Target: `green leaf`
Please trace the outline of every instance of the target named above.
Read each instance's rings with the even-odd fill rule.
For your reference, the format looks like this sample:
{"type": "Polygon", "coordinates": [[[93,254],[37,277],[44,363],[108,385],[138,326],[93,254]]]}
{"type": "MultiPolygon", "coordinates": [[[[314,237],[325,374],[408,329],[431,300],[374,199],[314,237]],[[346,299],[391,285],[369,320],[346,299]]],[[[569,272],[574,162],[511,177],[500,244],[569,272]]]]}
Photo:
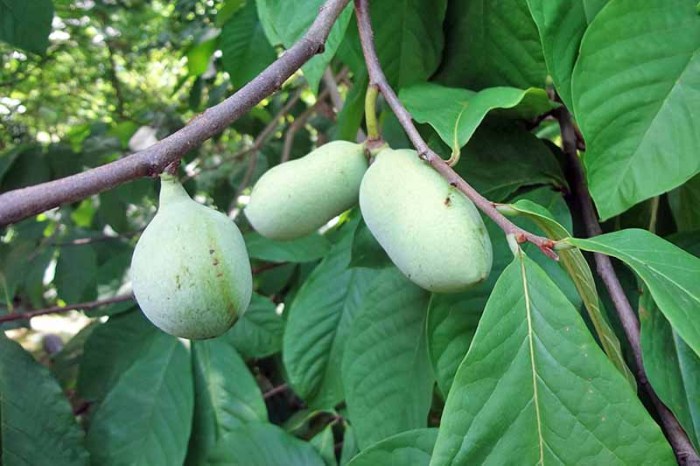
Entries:
{"type": "Polygon", "coordinates": [[[217,9],[215,24],[217,27],[221,27],[225,25],[233,15],[246,5],[247,0],[224,0],[223,4],[217,9]]]}
{"type": "Polygon", "coordinates": [[[700,171],[700,159],[697,155],[697,135],[700,131],[700,117],[694,110],[700,106],[700,20],[692,0],[650,0],[642,3],[632,0],[613,0],[599,13],[584,35],[572,82],[572,93],[576,117],[586,141],[587,151],[584,159],[591,192],[601,218],[607,219],[624,211],[639,202],[677,187],[700,171]]]}
{"type": "Polygon", "coordinates": [[[104,324],[98,325],[90,335],[85,345],[79,371],[77,386],[80,397],[88,401],[101,401],[114,386],[121,376],[125,372],[133,365],[146,350],[158,333],[157,329],[147,321],[140,311],[136,311],[112,317],[104,324]]]}
{"type": "Polygon", "coordinates": [[[681,186],[668,194],[668,199],[679,231],[685,231],[700,230],[700,175],[696,175],[691,179],[681,186]]]}
{"type": "MultiPolygon", "coordinates": [[[[606,315],[601,307],[594,279],[588,263],[579,249],[571,249],[559,251],[560,264],[567,272],[573,281],[579,294],[582,299],[603,348],[609,359],[627,379],[634,391],[637,385],[634,376],[626,365],[619,340],[610,326],[606,315]]],[[[557,222],[552,216],[547,209],[524,198],[509,206],[514,210],[528,217],[551,239],[560,240],[571,236],[567,229],[557,222]]]]}
{"type": "Polygon", "coordinates": [[[350,267],[383,268],[392,264],[391,260],[363,221],[361,221],[357,228],[353,239],[352,246],[350,267]]]}
{"type": "Polygon", "coordinates": [[[87,452],[84,447],[84,435],[75,421],[72,410],[59,385],[46,368],[38,364],[20,345],[6,337],[3,333],[0,337],[0,414],[2,421],[0,428],[0,458],[5,465],[36,465],[47,464],[59,466],[68,465],[85,465],[89,464],[87,452]]]}
{"type": "Polygon", "coordinates": [[[193,434],[190,440],[186,464],[197,465],[202,464],[218,440],[227,433],[249,422],[267,422],[267,410],[262,395],[255,379],[236,350],[230,333],[212,340],[192,342],[192,349],[194,373],[195,403],[193,426],[193,434]]]}
{"type": "Polygon", "coordinates": [[[217,47],[217,38],[209,38],[193,45],[186,53],[188,72],[190,76],[199,76],[205,73],[209,66],[211,58],[217,47]]]}
{"type": "Polygon", "coordinates": [[[309,443],[304,442],[288,434],[275,425],[263,423],[253,423],[234,430],[222,437],[206,463],[211,466],[270,466],[274,465],[297,466],[325,466],[324,461],[309,443]]]}
{"type": "Polygon", "coordinates": [[[445,28],[446,32],[445,51],[443,62],[437,76],[437,81],[449,86],[476,90],[496,86],[512,86],[517,88],[544,87],[547,71],[537,29],[528,9],[526,0],[455,0],[450,2],[445,28]]]}
{"type": "Polygon", "coordinates": [[[255,232],[251,232],[244,236],[248,253],[251,258],[272,262],[293,262],[297,263],[314,261],[319,259],[326,255],[330,249],[330,243],[327,238],[315,233],[305,237],[289,241],[276,241],[266,238],[255,232]]]}
{"type": "Polygon", "coordinates": [[[656,393],[662,401],[674,414],[698,450],[700,446],[700,359],[678,335],[660,312],[647,292],[641,296],[639,312],[641,328],[641,344],[645,369],[650,382],[656,393]]]}
{"type": "MultiPolygon", "coordinates": [[[[377,55],[390,85],[395,89],[400,89],[415,83],[425,81],[437,70],[443,51],[443,39],[442,26],[447,8],[447,0],[406,0],[399,2],[391,0],[379,0],[369,2],[377,55]]],[[[350,28],[349,33],[353,40],[352,47],[356,55],[362,55],[357,28],[350,28]]]]}
{"type": "Polygon", "coordinates": [[[91,420],[87,438],[87,445],[95,463],[106,465],[119,464],[146,465],[170,465],[183,463],[187,449],[187,443],[191,429],[193,409],[193,387],[190,357],[183,345],[177,338],[158,332],[153,337],[135,362],[121,376],[98,407],[91,420]]]}
{"type": "Polygon", "coordinates": [[[665,240],[645,230],[637,229],[629,229],[585,239],[568,238],[566,241],[582,249],[615,257],[623,262],[635,271],[648,287],[654,300],[661,311],[670,322],[674,329],[696,353],[700,355],[700,279],[700,260],[665,240]]]}
{"type": "Polygon", "coordinates": [[[96,322],[92,322],[83,328],[76,334],[61,348],[59,352],[51,356],[50,370],[61,386],[64,391],[76,389],[77,380],[79,368],[84,352],[85,343],[92,333],[100,324],[96,322]]]}
{"type": "Polygon", "coordinates": [[[573,109],[571,91],[571,80],[581,41],[585,31],[592,20],[608,0],[527,0],[533,19],[538,27],[545,59],[549,71],[559,96],[569,109],[573,109]]]}
{"type": "Polygon", "coordinates": [[[523,90],[510,87],[491,87],[478,92],[462,89],[450,88],[430,83],[424,83],[401,89],[400,98],[417,122],[430,124],[438,133],[444,142],[456,153],[466,144],[489,112],[495,109],[512,109],[508,112],[503,114],[526,119],[535,117],[556,107],[549,99],[545,90],[533,88],[523,90]]]}
{"type": "Polygon", "coordinates": [[[469,352],[460,366],[445,406],[431,465],[458,464],[504,464],[516,462],[522,464],[576,464],[586,462],[598,464],[674,464],[674,456],[662,433],[624,379],[599,349],[577,312],[541,268],[520,252],[500,277],[490,298],[469,352]]]}
{"type": "Polygon", "coordinates": [[[544,142],[525,130],[514,126],[496,125],[481,125],[463,150],[460,162],[455,168],[475,189],[492,201],[502,202],[522,187],[544,184],[549,184],[560,187],[567,186],[558,163],[544,142]]]}
{"type": "Polygon", "coordinates": [[[343,389],[340,372],[342,359],[351,323],[363,302],[366,291],[377,275],[376,271],[369,269],[349,269],[351,234],[338,243],[307,279],[292,303],[285,330],[282,355],[289,381],[295,392],[316,409],[332,408],[343,399],[343,389]]]}
{"type": "Polygon", "coordinates": [[[424,428],[401,433],[381,441],[367,448],[349,462],[347,466],[366,466],[389,465],[418,466],[428,466],[438,433],[438,429],[432,428],[424,428]]]}
{"type": "Polygon", "coordinates": [[[275,304],[267,298],[254,293],[249,307],[227,334],[229,339],[241,355],[247,358],[263,358],[279,352],[282,348],[282,340],[284,332],[285,323],[282,317],[277,314],[275,304]]]}
{"type": "Polygon", "coordinates": [[[25,0],[3,0],[0,4],[0,41],[4,41],[13,46],[35,53],[44,54],[48,46],[54,12],[51,0],[36,0],[29,2],[25,0]]]}
{"type": "Polygon", "coordinates": [[[337,462],[335,456],[335,442],[333,432],[333,425],[331,422],[317,434],[310,439],[310,443],[323,459],[326,466],[336,466],[337,462]]]}
{"type": "Polygon", "coordinates": [[[94,249],[90,244],[78,246],[62,248],[57,262],[54,280],[58,295],[63,300],[68,303],[76,303],[91,300],[96,298],[96,286],[97,258],[94,249]]]}
{"type": "Polygon", "coordinates": [[[429,294],[406,279],[395,267],[382,270],[363,295],[360,309],[353,322],[342,362],[342,376],[349,416],[360,449],[398,433],[417,428],[427,427],[427,416],[431,405],[434,380],[428,357],[425,333],[426,316],[429,294]]]}
{"type": "Polygon", "coordinates": [[[235,87],[240,88],[256,76],[276,59],[277,55],[274,49],[267,41],[258,18],[256,6],[254,0],[249,0],[244,7],[235,14],[223,27],[220,38],[220,46],[222,53],[222,61],[225,71],[229,74],[231,82],[235,87]]]}
{"type": "MultiPolygon", "coordinates": [[[[258,13],[266,36],[273,45],[280,44],[288,49],[301,38],[316,17],[315,13],[323,4],[323,0],[257,0],[258,13]]],[[[302,67],[310,89],[316,93],[323,73],[334,56],[343,39],[352,14],[352,7],[348,6],[341,14],[331,30],[325,45],[323,53],[312,58],[302,67]]]]}

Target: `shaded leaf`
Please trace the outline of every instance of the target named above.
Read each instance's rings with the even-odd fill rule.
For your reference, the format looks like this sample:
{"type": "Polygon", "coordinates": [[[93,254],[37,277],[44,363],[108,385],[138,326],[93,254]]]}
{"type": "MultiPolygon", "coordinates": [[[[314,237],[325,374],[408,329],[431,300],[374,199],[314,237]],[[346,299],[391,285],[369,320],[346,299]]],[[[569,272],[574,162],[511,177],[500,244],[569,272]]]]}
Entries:
{"type": "Polygon", "coordinates": [[[624,379],[599,349],[579,315],[542,269],[521,252],[499,278],[490,298],[469,352],[460,367],[446,403],[431,464],[498,464],[513,463],[534,464],[591,462],[597,464],[674,464],[674,457],[660,430],[624,379]]]}
{"type": "Polygon", "coordinates": [[[670,190],[682,184],[700,170],[700,159],[697,155],[700,116],[693,110],[700,106],[700,19],[693,0],[650,0],[642,3],[632,0],[617,0],[609,3],[595,18],[583,37],[580,54],[574,72],[572,87],[575,115],[586,141],[587,152],[584,159],[591,192],[601,218],[607,219],[624,211],[641,201],[670,190]]]}
{"type": "Polygon", "coordinates": [[[289,241],[277,241],[266,238],[256,232],[251,232],[244,236],[248,253],[251,258],[273,262],[309,262],[320,259],[327,254],[330,249],[330,243],[327,238],[316,233],[297,239],[289,241]]]}
{"type": "Polygon", "coordinates": [[[249,307],[226,335],[241,355],[248,358],[263,358],[281,351],[285,323],[282,317],[277,314],[275,304],[267,298],[254,293],[249,307]]]}
{"type": "Polygon", "coordinates": [[[700,230],[700,175],[696,175],[691,179],[678,188],[669,193],[668,199],[679,231],[685,231],[700,230]]]}
{"type": "Polygon", "coordinates": [[[54,280],[58,295],[64,301],[70,303],[75,303],[92,300],[97,297],[96,290],[97,258],[94,249],[90,244],[77,247],[68,247],[62,248],[57,262],[54,280]]]}
{"type": "Polygon", "coordinates": [[[48,46],[54,10],[51,0],[36,0],[29,2],[22,0],[3,0],[0,4],[0,40],[8,43],[13,46],[35,53],[43,54],[48,46]]]}
{"type": "Polygon", "coordinates": [[[424,428],[401,433],[381,441],[365,449],[347,465],[352,466],[400,465],[408,466],[428,466],[438,433],[438,429],[432,428],[424,428]]]}

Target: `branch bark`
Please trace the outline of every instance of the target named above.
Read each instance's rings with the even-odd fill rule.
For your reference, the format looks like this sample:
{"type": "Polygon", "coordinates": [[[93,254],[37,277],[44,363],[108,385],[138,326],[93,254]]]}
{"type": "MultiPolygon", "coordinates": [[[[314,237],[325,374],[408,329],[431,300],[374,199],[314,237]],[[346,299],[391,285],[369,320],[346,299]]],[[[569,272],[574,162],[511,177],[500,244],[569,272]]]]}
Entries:
{"type": "MultiPolygon", "coordinates": [[[[646,393],[653,404],[666,435],[673,448],[680,465],[700,465],[700,458],[682,427],[673,414],[657,396],[647,377],[643,362],[639,322],[616,274],[610,258],[604,254],[595,253],[594,257],[597,271],[610,295],[629,344],[632,350],[635,366],[635,375],[639,386],[646,393]]],[[[587,234],[590,238],[603,233],[588,190],[583,168],[577,154],[577,134],[569,113],[563,106],[558,113],[558,118],[561,129],[563,146],[569,165],[570,185],[574,196],[582,213],[587,234]]]]}
{"type": "Polygon", "coordinates": [[[121,295],[111,298],[75,304],[66,306],[57,306],[21,313],[11,313],[6,315],[0,316],[0,324],[7,322],[19,320],[28,319],[39,316],[58,313],[67,312],[71,310],[79,310],[86,311],[112,304],[129,301],[134,299],[133,294],[129,294],[125,295],[121,295]]]}
{"type": "Polygon", "coordinates": [[[394,113],[417,151],[420,157],[424,159],[451,184],[467,196],[482,212],[488,216],[507,234],[512,235],[518,243],[530,242],[534,244],[549,257],[556,259],[557,256],[553,249],[555,243],[550,239],[535,235],[522,229],[513,223],[497,210],[495,204],[485,198],[454,171],[440,156],[430,149],[419,133],[413,122],[410,114],[399,100],[396,94],[387,81],[376,53],[374,45],[373,33],[367,0],[354,0],[355,9],[362,48],[369,75],[369,86],[375,86],[379,90],[394,113]]]}
{"type": "Polygon", "coordinates": [[[273,93],[310,58],[323,50],[324,44],[333,25],[349,0],[327,0],[304,36],[277,60],[232,96],[196,117],[183,128],[145,150],[108,164],[71,176],[30,187],[14,190],[0,195],[0,227],[13,223],[63,204],[77,201],[135,179],[159,174],[169,165],[206,140],[219,133],[265,98],[273,93]]]}

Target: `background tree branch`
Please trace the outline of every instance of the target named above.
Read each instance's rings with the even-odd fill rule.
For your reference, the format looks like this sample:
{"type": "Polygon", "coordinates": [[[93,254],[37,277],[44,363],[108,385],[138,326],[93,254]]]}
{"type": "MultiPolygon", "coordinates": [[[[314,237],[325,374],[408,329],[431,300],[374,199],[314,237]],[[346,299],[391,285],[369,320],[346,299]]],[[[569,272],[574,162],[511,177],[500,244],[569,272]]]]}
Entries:
{"type": "Polygon", "coordinates": [[[5,226],[63,204],[77,201],[135,179],[159,174],[169,165],[206,140],[217,134],[246,113],[264,98],[272,94],[311,57],[323,51],[325,42],[332,27],[349,0],[328,0],[320,9],[314,21],[304,36],[272,64],[228,99],[210,108],[192,120],[183,128],[145,150],[105,165],[74,175],[29,187],[15,190],[0,195],[0,226],[5,226]]]}

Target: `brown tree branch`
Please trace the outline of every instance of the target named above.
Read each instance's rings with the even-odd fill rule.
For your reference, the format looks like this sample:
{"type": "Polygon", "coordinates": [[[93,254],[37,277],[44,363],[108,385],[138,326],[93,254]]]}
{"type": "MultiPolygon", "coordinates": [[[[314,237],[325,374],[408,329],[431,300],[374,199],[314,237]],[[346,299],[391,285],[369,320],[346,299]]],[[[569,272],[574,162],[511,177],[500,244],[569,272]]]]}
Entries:
{"type": "Polygon", "coordinates": [[[15,190],[0,195],[0,227],[7,225],[63,204],[77,201],[135,179],[159,174],[166,167],[206,140],[219,133],[265,98],[281,87],[284,82],[315,54],[323,51],[325,41],[333,25],[349,0],[327,0],[304,36],[264,71],[226,100],[210,108],[192,120],[183,128],[145,150],[105,165],[75,175],[29,187],[15,190]]]}
{"type": "Polygon", "coordinates": [[[129,301],[134,299],[133,294],[127,294],[125,295],[121,295],[110,298],[88,302],[80,303],[64,306],[57,306],[20,313],[12,313],[0,316],[0,324],[7,322],[19,320],[28,319],[39,316],[67,312],[73,310],[79,310],[86,311],[112,304],[129,301]]]}
{"type": "MultiPolygon", "coordinates": [[[[700,465],[700,458],[682,427],[673,414],[657,396],[647,377],[643,362],[639,324],[637,317],[625,293],[608,256],[596,252],[594,256],[597,272],[606,286],[615,308],[633,354],[636,378],[639,385],[653,403],[666,435],[681,465],[700,465]]],[[[590,238],[603,233],[588,190],[583,168],[577,153],[577,133],[568,111],[563,107],[557,111],[562,134],[563,148],[568,160],[571,189],[582,213],[587,233],[590,238]]]]}
{"type": "Polygon", "coordinates": [[[543,253],[552,258],[558,258],[553,249],[555,243],[550,239],[535,235],[522,229],[513,223],[497,210],[496,206],[479,193],[453,170],[440,156],[430,149],[419,133],[413,122],[410,114],[403,105],[387,81],[375,51],[371,21],[367,4],[367,0],[355,0],[355,9],[362,48],[370,79],[369,86],[377,87],[396,116],[420,156],[424,159],[436,170],[453,186],[457,188],[473,201],[476,206],[489,217],[507,234],[512,235],[518,243],[530,242],[536,245],[543,253]]]}

